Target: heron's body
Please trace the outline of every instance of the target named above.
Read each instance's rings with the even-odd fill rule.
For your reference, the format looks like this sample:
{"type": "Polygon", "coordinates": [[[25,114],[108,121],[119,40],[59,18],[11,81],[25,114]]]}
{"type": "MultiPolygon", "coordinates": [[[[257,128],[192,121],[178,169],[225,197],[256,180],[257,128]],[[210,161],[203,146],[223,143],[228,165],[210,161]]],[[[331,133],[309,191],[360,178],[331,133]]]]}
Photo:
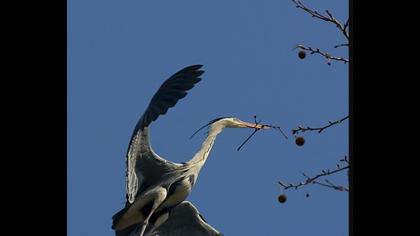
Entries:
{"type": "Polygon", "coordinates": [[[127,200],[125,208],[120,211],[113,216],[113,228],[118,236],[130,236],[135,225],[140,226],[139,232],[140,236],[144,236],[145,231],[148,235],[170,235],[168,229],[161,227],[168,225],[175,227],[180,217],[192,218],[196,223],[193,230],[188,231],[188,225],[183,220],[184,234],[180,231],[177,235],[221,235],[201,219],[197,219],[198,211],[190,202],[180,205],[190,193],[200,171],[207,159],[217,136],[225,127],[240,128],[263,128],[263,126],[244,122],[232,117],[224,117],[213,120],[209,123],[210,129],[208,134],[200,149],[191,160],[183,164],[174,163],[166,160],[155,153],[152,148],[149,141],[149,126],[152,121],[156,120],[158,116],[166,113],[168,109],[176,104],[178,100],[186,96],[186,92],[202,79],[198,77],[204,72],[199,70],[202,65],[194,65],[183,69],[172,76],[166,81],[162,85],[153,97],[148,107],[136,125],[128,149],[126,159],[127,168],[126,172],[127,178],[127,200]],[[160,234],[153,234],[159,229],[160,234]],[[189,234],[193,231],[197,233],[189,234]],[[202,233],[198,234],[196,230],[202,233]]]}
{"type": "Polygon", "coordinates": [[[185,200],[190,193],[201,169],[208,157],[217,135],[221,132],[221,128],[217,125],[213,125],[210,130],[208,136],[205,141],[204,141],[200,150],[191,160],[184,164],[176,164],[173,170],[169,171],[160,177],[162,178],[157,183],[150,186],[137,196],[136,199],[129,207],[122,210],[123,214],[114,225],[114,229],[119,230],[134,224],[142,223],[147,216],[147,212],[142,212],[142,210],[147,204],[145,200],[149,201],[156,196],[160,196],[164,199],[156,209],[155,212],[157,213],[168,208],[175,206],[185,200]]]}

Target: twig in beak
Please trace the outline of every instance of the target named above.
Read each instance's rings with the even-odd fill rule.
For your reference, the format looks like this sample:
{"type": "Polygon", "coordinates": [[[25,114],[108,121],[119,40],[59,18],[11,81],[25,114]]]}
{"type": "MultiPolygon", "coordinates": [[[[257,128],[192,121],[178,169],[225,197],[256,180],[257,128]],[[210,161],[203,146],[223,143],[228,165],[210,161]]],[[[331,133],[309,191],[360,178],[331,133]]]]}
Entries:
{"type": "Polygon", "coordinates": [[[288,139],[288,138],[282,130],[281,130],[280,126],[266,125],[264,126],[267,126],[273,128],[281,132],[283,136],[287,139],[288,139]]]}
{"type": "Polygon", "coordinates": [[[244,144],[258,131],[262,128],[257,128],[257,126],[259,123],[258,121],[257,123],[256,116],[256,115],[253,116],[255,124],[255,129],[251,135],[249,136],[248,137],[237,149],[238,152],[244,144]]]}
{"type": "Polygon", "coordinates": [[[280,131],[285,138],[288,139],[287,135],[281,130],[280,126],[268,125],[263,125],[265,124],[258,126],[261,120],[259,121],[256,120],[256,116],[254,114],[255,129],[251,135],[247,137],[243,143],[237,148],[237,151],[239,151],[246,142],[248,142],[251,137],[258,131],[265,128],[265,127],[269,127],[277,130],[280,131]]]}
{"type": "Polygon", "coordinates": [[[239,151],[244,144],[258,131],[261,129],[256,128],[250,136],[237,148],[237,151],[239,151]]]}

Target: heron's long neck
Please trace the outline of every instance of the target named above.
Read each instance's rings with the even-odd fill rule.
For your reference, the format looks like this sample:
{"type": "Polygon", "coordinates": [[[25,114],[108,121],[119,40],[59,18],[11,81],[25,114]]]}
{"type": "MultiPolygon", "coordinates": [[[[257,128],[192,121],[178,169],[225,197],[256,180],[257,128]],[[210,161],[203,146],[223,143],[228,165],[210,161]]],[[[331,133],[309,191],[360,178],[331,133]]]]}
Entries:
{"type": "Polygon", "coordinates": [[[218,126],[212,126],[210,130],[208,135],[203,143],[201,148],[190,161],[187,162],[188,164],[193,165],[200,169],[204,164],[207,159],[210,152],[213,146],[215,140],[218,134],[222,131],[224,127],[218,126]]]}

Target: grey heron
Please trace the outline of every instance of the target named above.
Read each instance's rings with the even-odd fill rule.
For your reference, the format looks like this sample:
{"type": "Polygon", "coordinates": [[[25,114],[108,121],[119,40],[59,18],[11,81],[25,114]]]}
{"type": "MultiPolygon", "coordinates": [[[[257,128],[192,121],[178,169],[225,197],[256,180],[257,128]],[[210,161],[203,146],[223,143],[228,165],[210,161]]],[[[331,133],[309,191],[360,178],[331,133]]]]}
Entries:
{"type": "MultiPolygon", "coordinates": [[[[159,226],[172,225],[176,222],[176,215],[188,213],[192,217],[199,221],[192,208],[198,212],[190,203],[179,204],[184,201],[191,191],[200,171],[207,159],[217,136],[225,128],[247,128],[258,129],[271,128],[267,125],[244,122],[234,117],[223,117],[212,120],[207,124],[209,131],[200,149],[189,162],[180,164],[166,160],[155,153],[150,144],[149,137],[149,125],[161,115],[166,114],[167,110],[172,107],[181,99],[187,95],[187,91],[193,88],[195,84],[201,80],[200,76],[205,72],[199,68],[203,65],[193,65],[180,70],[164,82],[152,98],[147,108],[137,123],[133,132],[126,156],[126,204],[124,208],[113,216],[113,223],[112,228],[116,231],[116,235],[128,235],[128,229],[132,230],[135,225],[140,226],[139,235],[143,236],[146,230],[152,233],[157,231],[159,226]],[[189,208],[189,211],[182,211],[183,208],[189,208]],[[156,224],[149,224],[151,220],[156,224]]],[[[219,235],[217,231],[210,230],[206,235],[219,235]]],[[[161,228],[161,233],[167,230],[161,228]]]]}

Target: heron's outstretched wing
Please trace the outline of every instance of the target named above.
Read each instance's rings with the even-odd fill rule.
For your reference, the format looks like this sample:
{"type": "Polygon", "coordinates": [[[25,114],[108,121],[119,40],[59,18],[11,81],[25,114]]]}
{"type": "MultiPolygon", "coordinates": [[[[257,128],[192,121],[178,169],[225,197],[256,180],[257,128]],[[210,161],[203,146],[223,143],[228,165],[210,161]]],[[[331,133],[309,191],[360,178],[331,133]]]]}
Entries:
{"type": "Polygon", "coordinates": [[[159,115],[165,114],[169,108],[174,106],[181,99],[187,95],[187,91],[194,87],[195,84],[202,79],[198,77],[205,71],[199,70],[203,65],[193,65],[180,70],[163,83],[159,89],[152,98],[146,110],[139,120],[133,132],[129,145],[126,158],[126,176],[127,200],[129,204],[133,203],[137,195],[143,191],[148,187],[157,183],[164,174],[177,169],[180,165],[166,160],[160,157],[153,151],[149,142],[149,138],[148,127],[152,121],[155,121],[159,115]]]}
{"type": "Polygon", "coordinates": [[[187,201],[183,201],[183,202],[171,209],[167,220],[147,234],[149,236],[222,236],[222,234],[205,222],[205,221],[196,208],[191,202],[187,201]]]}

